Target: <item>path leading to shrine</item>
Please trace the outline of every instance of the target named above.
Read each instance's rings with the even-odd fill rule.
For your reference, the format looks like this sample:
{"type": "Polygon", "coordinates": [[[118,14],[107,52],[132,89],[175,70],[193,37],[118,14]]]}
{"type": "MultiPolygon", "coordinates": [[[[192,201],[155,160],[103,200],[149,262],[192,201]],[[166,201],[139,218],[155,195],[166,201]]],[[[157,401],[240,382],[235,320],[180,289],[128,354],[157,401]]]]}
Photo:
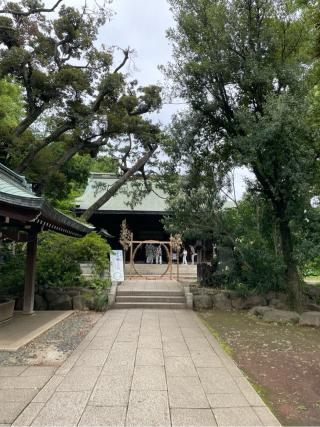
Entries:
{"type": "MultiPolygon", "coordinates": [[[[193,312],[189,310],[144,310],[140,309],[124,310],[108,310],[75,351],[54,374],[15,421],[13,425],[54,426],[80,425],[111,426],[237,426],[280,425],[235,364],[193,312]]],[[[2,377],[1,387],[9,387],[11,382],[11,394],[13,399],[16,388],[31,387],[36,383],[37,367],[27,377],[20,373],[15,377],[2,377]]]]}

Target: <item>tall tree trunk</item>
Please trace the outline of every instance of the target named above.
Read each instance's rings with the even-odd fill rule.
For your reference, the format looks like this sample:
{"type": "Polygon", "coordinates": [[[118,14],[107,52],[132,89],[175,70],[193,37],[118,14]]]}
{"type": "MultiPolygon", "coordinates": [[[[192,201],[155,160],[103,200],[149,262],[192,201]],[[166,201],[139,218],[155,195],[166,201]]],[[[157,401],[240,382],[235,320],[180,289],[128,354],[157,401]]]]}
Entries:
{"type": "Polygon", "coordinates": [[[122,176],[91,206],[82,214],[81,218],[87,221],[90,219],[93,214],[111,198],[128,180],[132,176],[144,166],[148,161],[154,153],[158,146],[156,146],[147,152],[122,176]]]}
{"type": "Polygon", "coordinates": [[[302,310],[302,283],[300,279],[298,271],[296,262],[293,255],[293,251],[292,234],[289,223],[286,219],[281,219],[279,223],[280,240],[283,258],[285,264],[286,272],[286,280],[287,284],[288,294],[292,307],[299,312],[303,311],[302,310]]]}

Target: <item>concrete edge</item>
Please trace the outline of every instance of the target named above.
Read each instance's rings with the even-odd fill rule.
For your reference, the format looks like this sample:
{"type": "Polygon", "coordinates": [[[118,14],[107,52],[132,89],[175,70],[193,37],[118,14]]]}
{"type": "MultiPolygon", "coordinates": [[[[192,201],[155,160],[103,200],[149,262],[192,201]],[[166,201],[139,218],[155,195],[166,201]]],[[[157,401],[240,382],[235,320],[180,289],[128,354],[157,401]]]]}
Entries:
{"type": "Polygon", "coordinates": [[[7,351],[12,352],[16,351],[21,347],[27,344],[39,336],[46,332],[51,328],[74,313],[76,311],[72,310],[70,310],[63,313],[62,313],[54,319],[53,319],[45,324],[40,326],[34,330],[30,333],[26,335],[21,339],[15,343],[15,347],[11,346],[0,346],[0,351],[7,351]]]}
{"type": "Polygon", "coordinates": [[[183,287],[184,291],[186,305],[187,309],[189,309],[193,310],[193,295],[190,291],[190,286],[188,285],[183,287]]]}
{"type": "Polygon", "coordinates": [[[114,305],[116,298],[117,289],[118,285],[122,282],[112,282],[112,284],[109,290],[108,295],[108,308],[109,308],[113,305],[114,305]]]}

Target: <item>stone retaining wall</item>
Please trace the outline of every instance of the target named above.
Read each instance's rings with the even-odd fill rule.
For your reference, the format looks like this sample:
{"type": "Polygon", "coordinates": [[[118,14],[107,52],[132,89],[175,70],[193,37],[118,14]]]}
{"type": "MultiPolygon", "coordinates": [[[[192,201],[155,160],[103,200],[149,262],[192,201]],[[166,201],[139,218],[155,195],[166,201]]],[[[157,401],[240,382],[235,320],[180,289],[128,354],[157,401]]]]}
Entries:
{"type": "MultiPolygon", "coordinates": [[[[263,295],[253,294],[242,296],[237,292],[232,290],[225,290],[217,288],[207,288],[196,285],[190,285],[190,291],[193,295],[193,306],[195,310],[206,310],[214,308],[214,307],[223,310],[248,310],[256,306],[270,306],[276,309],[283,310],[287,310],[289,306],[287,297],[285,293],[271,291],[263,295]]],[[[307,311],[320,311],[320,288],[310,285],[305,287],[304,298],[304,305],[307,311]]]]}

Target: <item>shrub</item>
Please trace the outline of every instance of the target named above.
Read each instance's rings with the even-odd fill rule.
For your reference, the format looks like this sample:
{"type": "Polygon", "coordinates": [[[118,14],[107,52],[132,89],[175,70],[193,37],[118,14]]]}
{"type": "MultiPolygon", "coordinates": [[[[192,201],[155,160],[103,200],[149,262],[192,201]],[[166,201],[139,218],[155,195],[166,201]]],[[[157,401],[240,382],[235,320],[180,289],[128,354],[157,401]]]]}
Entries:
{"type": "MultiPolygon", "coordinates": [[[[40,286],[46,285],[57,286],[79,286],[83,285],[95,288],[98,293],[100,289],[105,289],[108,285],[108,281],[104,281],[99,278],[103,270],[108,269],[110,246],[96,233],[92,233],[83,238],[79,238],[68,237],[51,232],[44,232],[39,235],[39,240],[37,258],[37,284],[40,286]],[[94,271],[94,280],[85,282],[80,279],[81,274],[79,262],[92,262],[94,271]]],[[[0,250],[0,285],[3,293],[7,289],[13,294],[18,295],[22,293],[24,283],[25,271],[25,260],[26,244],[14,244],[2,243],[0,250]]]]}
{"type": "Polygon", "coordinates": [[[0,287],[3,294],[7,291],[11,294],[21,294],[24,285],[25,269],[25,244],[8,243],[0,242],[0,287]]]}
{"type": "Polygon", "coordinates": [[[108,257],[110,246],[96,233],[92,233],[81,239],[63,236],[52,232],[47,232],[40,235],[37,262],[37,282],[40,286],[45,285],[68,286],[76,286],[82,284],[80,277],[81,273],[79,263],[82,262],[92,262],[95,273],[99,274],[108,267],[109,262],[108,257]]]}

